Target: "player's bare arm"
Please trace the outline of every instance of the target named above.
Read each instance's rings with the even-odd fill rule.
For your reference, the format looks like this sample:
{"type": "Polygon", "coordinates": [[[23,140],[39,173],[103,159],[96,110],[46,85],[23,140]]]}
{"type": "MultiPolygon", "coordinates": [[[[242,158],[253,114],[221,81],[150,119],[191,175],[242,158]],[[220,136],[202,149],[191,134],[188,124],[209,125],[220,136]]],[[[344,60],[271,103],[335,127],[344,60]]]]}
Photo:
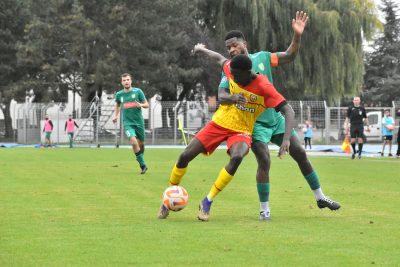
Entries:
{"type": "Polygon", "coordinates": [[[279,111],[280,111],[285,118],[285,132],[283,136],[283,140],[278,153],[278,156],[281,157],[285,154],[289,152],[290,140],[290,139],[294,124],[294,118],[295,114],[292,108],[289,104],[286,103],[286,104],[281,107],[279,111]]]}
{"type": "Polygon", "coordinates": [[[145,100],[144,102],[140,103],[139,104],[140,107],[143,108],[149,108],[149,106],[148,101],[145,100]]]}
{"type": "Polygon", "coordinates": [[[204,54],[209,57],[214,61],[221,66],[223,65],[223,64],[227,59],[222,55],[216,52],[206,48],[204,44],[199,43],[195,45],[193,49],[193,53],[196,54],[199,52],[204,54]]]}
{"type": "Polygon", "coordinates": [[[296,13],[296,17],[292,20],[292,28],[294,32],[291,44],[289,46],[285,52],[278,52],[277,55],[279,60],[279,64],[283,64],[288,63],[293,61],[297,55],[300,47],[301,37],[304,31],[306,25],[309,18],[307,14],[305,12],[301,11],[297,11],[296,13]]]}
{"type": "Polygon", "coordinates": [[[113,119],[112,121],[114,122],[112,123],[116,123],[117,122],[120,111],[120,107],[117,103],[115,106],[115,109],[113,119]]]}
{"type": "Polygon", "coordinates": [[[236,94],[231,94],[229,93],[229,89],[223,88],[220,87],[218,91],[218,99],[221,105],[222,104],[238,104],[243,105],[247,103],[247,99],[242,93],[236,94]]]}

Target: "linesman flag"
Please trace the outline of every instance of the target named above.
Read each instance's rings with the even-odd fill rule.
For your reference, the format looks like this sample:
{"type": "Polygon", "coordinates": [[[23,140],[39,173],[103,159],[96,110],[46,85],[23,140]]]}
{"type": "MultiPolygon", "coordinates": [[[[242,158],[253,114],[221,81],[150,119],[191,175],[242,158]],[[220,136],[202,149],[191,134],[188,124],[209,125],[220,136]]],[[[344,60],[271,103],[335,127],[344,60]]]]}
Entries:
{"type": "Polygon", "coordinates": [[[350,154],[351,154],[351,150],[348,138],[348,131],[346,131],[346,134],[344,140],[342,144],[342,149],[345,153],[350,154]]]}

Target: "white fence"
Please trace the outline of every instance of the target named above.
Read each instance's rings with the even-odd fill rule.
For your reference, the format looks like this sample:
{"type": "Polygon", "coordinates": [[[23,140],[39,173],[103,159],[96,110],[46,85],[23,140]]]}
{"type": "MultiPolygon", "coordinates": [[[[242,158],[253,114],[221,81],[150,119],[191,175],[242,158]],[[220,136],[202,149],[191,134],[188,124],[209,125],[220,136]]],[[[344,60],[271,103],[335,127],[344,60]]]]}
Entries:
{"type": "MultiPolygon", "coordinates": [[[[179,102],[175,101],[158,101],[154,98],[148,101],[150,105],[148,109],[143,109],[143,115],[145,120],[146,144],[163,145],[172,145],[183,144],[182,131],[178,129],[179,121],[183,124],[183,132],[188,140],[211,119],[215,108],[209,108],[208,102],[192,101],[179,102]]],[[[120,121],[116,126],[111,122],[115,104],[112,99],[104,101],[95,100],[90,103],[81,103],[75,112],[75,119],[80,127],[75,136],[75,143],[83,145],[93,145],[97,146],[108,145],[118,146],[122,144],[129,144],[123,133],[120,121]]],[[[15,134],[14,141],[23,144],[36,144],[44,142],[44,136],[42,132],[45,113],[49,114],[54,126],[54,130],[52,134],[52,143],[57,144],[67,143],[68,138],[64,130],[65,122],[71,112],[67,112],[62,105],[37,103],[25,103],[16,108],[12,115],[13,125],[15,134]]],[[[306,120],[311,121],[313,126],[313,144],[337,144],[342,142],[344,135],[343,123],[346,117],[346,107],[328,107],[325,101],[289,101],[295,112],[296,130],[301,140],[303,137],[302,128],[306,120]]],[[[394,101],[392,107],[380,107],[366,108],[369,115],[372,133],[367,136],[367,141],[381,142],[381,118],[384,110],[389,109],[393,117],[400,108],[400,101],[394,101]]],[[[398,118],[396,118],[396,125],[399,125],[398,118]]]]}

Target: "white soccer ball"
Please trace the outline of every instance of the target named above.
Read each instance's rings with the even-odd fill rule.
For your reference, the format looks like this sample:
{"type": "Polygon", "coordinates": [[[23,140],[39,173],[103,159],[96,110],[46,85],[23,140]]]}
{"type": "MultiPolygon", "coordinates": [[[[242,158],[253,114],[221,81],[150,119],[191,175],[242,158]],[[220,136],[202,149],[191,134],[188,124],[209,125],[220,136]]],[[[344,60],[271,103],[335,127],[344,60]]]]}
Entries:
{"type": "Polygon", "coordinates": [[[169,210],[174,211],[179,211],[185,208],[188,202],[188,194],[186,190],[181,186],[169,186],[164,192],[162,198],[163,203],[169,210]]]}

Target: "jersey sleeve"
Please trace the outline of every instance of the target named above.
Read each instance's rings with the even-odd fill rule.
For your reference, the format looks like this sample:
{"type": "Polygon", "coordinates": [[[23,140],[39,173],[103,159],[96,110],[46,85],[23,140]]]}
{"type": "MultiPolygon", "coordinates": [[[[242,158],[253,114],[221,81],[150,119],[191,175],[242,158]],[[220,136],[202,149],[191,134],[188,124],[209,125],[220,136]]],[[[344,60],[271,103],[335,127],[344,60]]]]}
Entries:
{"type": "Polygon", "coordinates": [[[279,57],[278,59],[277,53],[271,53],[270,57],[270,61],[271,67],[275,67],[279,66],[279,57]]]}
{"type": "Polygon", "coordinates": [[[367,118],[366,111],[364,107],[363,110],[363,118],[367,118]]]}
{"type": "Polygon", "coordinates": [[[219,86],[219,88],[222,88],[229,89],[229,82],[224,72],[225,71],[222,71],[221,76],[221,80],[219,86]]]}
{"type": "Polygon", "coordinates": [[[140,89],[139,88],[139,93],[138,94],[139,98],[139,102],[142,103],[146,101],[147,101],[145,96],[142,90],[140,89]]]}
{"type": "Polygon", "coordinates": [[[351,116],[351,107],[348,107],[347,112],[347,118],[350,118],[351,116]]]}
{"type": "Polygon", "coordinates": [[[119,96],[118,91],[115,96],[115,101],[118,106],[121,104],[121,100],[119,96]]]}
{"type": "Polygon", "coordinates": [[[276,89],[271,83],[268,83],[264,91],[264,103],[266,108],[276,108],[281,109],[279,108],[283,106],[282,104],[286,102],[286,100],[276,89]]]}

